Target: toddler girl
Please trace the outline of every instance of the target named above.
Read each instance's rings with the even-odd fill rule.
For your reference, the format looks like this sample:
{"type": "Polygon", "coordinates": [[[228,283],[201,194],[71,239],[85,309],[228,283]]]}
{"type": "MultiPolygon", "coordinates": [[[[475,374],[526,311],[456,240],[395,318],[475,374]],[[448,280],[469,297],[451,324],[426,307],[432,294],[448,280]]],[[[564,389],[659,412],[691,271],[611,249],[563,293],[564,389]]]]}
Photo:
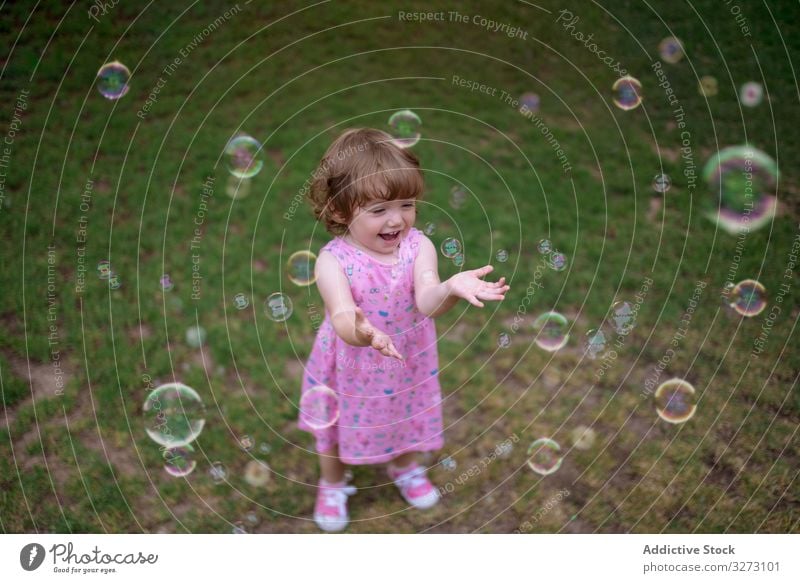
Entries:
{"type": "Polygon", "coordinates": [[[388,134],[374,129],[348,130],[331,144],[314,175],[310,196],[316,218],[336,237],[322,248],[316,263],[316,282],[324,302],[326,314],[315,341],[304,373],[302,394],[321,384],[331,388],[338,396],[339,420],[322,430],[301,411],[299,427],[314,434],[322,471],[314,517],[321,530],[338,532],[348,525],[347,498],[356,492],[344,479],[345,464],[375,464],[389,462],[387,472],[407,502],[417,508],[428,508],[438,503],[439,495],[415,460],[415,453],[441,449],[443,425],[434,317],[449,311],[460,297],[481,308],[484,301],[500,301],[509,288],[503,278],[493,283],[481,279],[493,270],[490,265],[459,273],[443,283],[439,281],[436,249],[427,237],[415,228],[416,204],[424,188],[418,158],[408,150],[398,146],[388,134]]]}

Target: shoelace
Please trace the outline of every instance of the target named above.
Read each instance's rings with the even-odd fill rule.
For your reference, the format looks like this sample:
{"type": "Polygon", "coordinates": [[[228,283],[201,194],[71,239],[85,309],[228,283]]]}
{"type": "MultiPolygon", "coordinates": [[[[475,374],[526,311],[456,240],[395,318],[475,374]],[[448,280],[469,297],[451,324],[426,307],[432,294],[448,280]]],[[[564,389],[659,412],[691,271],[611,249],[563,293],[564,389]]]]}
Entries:
{"type": "Polygon", "coordinates": [[[395,482],[401,489],[406,490],[419,487],[426,483],[425,470],[421,467],[417,467],[412,470],[407,471],[406,473],[396,478],[395,482]]]}
{"type": "Polygon", "coordinates": [[[350,484],[346,486],[333,488],[325,487],[322,492],[324,505],[336,507],[340,515],[344,514],[345,510],[345,504],[348,496],[353,496],[356,492],[356,488],[350,484]]]}

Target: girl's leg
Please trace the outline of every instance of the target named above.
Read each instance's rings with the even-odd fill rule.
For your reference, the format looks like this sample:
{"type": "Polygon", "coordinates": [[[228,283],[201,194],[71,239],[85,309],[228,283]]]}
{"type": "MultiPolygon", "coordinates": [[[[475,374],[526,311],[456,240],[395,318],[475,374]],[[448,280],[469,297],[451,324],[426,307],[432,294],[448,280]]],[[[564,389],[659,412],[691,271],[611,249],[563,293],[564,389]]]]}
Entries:
{"type": "Polygon", "coordinates": [[[416,452],[407,452],[393,459],[390,463],[395,469],[402,469],[406,468],[410,465],[416,461],[416,452]]]}
{"type": "Polygon", "coordinates": [[[327,452],[319,453],[321,476],[328,484],[335,484],[341,482],[344,478],[345,466],[339,457],[338,450],[338,446],[335,446],[327,452]]]}

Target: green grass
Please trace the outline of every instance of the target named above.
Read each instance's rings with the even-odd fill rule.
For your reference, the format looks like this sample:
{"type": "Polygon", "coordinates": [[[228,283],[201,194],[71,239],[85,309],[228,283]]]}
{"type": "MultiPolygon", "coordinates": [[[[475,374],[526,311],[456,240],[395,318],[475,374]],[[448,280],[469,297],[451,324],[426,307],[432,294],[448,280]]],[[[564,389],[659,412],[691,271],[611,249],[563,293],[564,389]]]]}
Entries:
{"type": "MultiPolygon", "coordinates": [[[[437,323],[447,428],[445,453],[457,459],[457,471],[432,470],[434,481],[443,486],[486,457],[502,439],[517,435],[514,451],[456,486],[430,514],[404,513],[399,499],[376,468],[354,467],[356,484],[365,487],[353,501],[351,532],[509,532],[519,528],[562,488],[570,494],[537,520],[531,532],[798,532],[797,431],[800,409],[797,385],[798,278],[783,279],[789,251],[798,231],[797,92],[790,54],[798,54],[798,5],[783,2],[779,33],[765,8],[749,12],[750,40],[717,2],[703,1],[693,9],[663,2],[655,16],[637,3],[615,3],[613,15],[582,5],[577,26],[644,83],[645,106],[623,113],[609,101],[615,74],[554,21],[560,6],[545,3],[552,15],[524,4],[464,4],[459,10],[524,27],[529,40],[510,39],[473,25],[399,23],[396,10],[432,9],[429,4],[331,3],[282,19],[302,5],[252,3],[193,49],[167,81],[144,120],[136,117],[168,63],[229,6],[219,2],[154,4],[146,14],[122,2],[95,24],[82,9],[65,14],[62,2],[44,2],[23,31],[27,5],[4,6],[0,36],[6,47],[0,94],[9,121],[21,89],[31,91],[4,180],[8,206],[0,206],[0,318],[0,375],[3,403],[11,421],[0,433],[1,524],[4,532],[227,532],[252,509],[263,532],[315,532],[310,518],[317,474],[311,439],[294,427],[302,366],[315,336],[312,313],[323,305],[316,289],[289,287],[282,264],[295,249],[318,249],[329,239],[302,204],[288,221],[283,216],[331,140],[343,129],[359,125],[383,128],[391,112],[409,107],[422,115],[424,140],[414,148],[425,168],[426,190],[417,225],[436,222],[435,245],[448,235],[462,238],[469,268],[491,261],[500,247],[511,254],[494,272],[513,281],[508,300],[480,311],[460,305],[437,323]],[[768,288],[771,302],[762,316],[743,321],[721,310],[718,298],[738,243],[701,216],[705,185],[690,193],[680,153],[681,131],[650,67],[659,41],[671,31],[685,41],[689,58],[664,70],[685,111],[697,172],[717,148],[749,141],[780,161],[782,214],[771,225],[747,236],[736,279],[757,278],[768,288]],[[161,454],[143,431],[141,408],[148,391],[144,376],[163,382],[176,378],[198,389],[207,407],[206,427],[197,441],[198,469],[183,482],[165,474],[161,454]],[[660,422],[642,393],[645,380],[665,354],[698,280],[708,284],[666,375],[686,377],[701,396],[696,417],[677,427],[660,422]],[[580,360],[584,332],[599,324],[616,298],[633,298],[645,276],[654,279],[635,328],[598,382],[599,361],[580,360]],[[246,199],[226,197],[227,174],[220,151],[239,129],[262,140],[269,154],[246,199]],[[497,352],[497,335],[508,330],[539,260],[535,243],[547,236],[570,258],[568,271],[546,272],[510,348],[497,352]],[[551,356],[534,347],[530,325],[536,313],[557,308],[573,322],[569,346],[551,356]],[[541,131],[498,97],[502,90],[514,96],[533,90],[543,98],[540,115],[565,151],[573,171],[566,175],[541,131]],[[244,433],[272,446],[265,458],[276,474],[267,489],[254,489],[241,478],[249,457],[236,444],[244,433]],[[527,443],[551,435],[568,451],[560,471],[541,479],[525,466],[527,443]],[[117,58],[133,71],[130,93],[116,103],[104,100],[92,86],[98,67],[117,58]],[[281,287],[293,298],[294,314],[285,327],[273,324],[260,312],[263,299],[281,287]],[[648,222],[652,177],[662,168],[674,179],[660,220],[648,222]],[[763,81],[771,98],[755,109],[738,109],[737,87],[752,79],[763,81]],[[750,355],[781,284],[791,283],[759,358],[750,355]],[[198,249],[190,248],[203,182],[215,178],[198,249]],[[579,424],[593,425],[599,438],[591,451],[570,450],[570,431],[579,424]],[[80,217],[87,219],[85,292],[75,293],[80,217]],[[452,86],[453,74],[498,88],[496,98],[452,86]],[[185,330],[199,321],[209,334],[203,353],[186,345],[185,330]],[[695,89],[698,75],[716,75],[721,92],[705,101],[695,89]],[[94,267],[109,259],[123,286],[110,291],[94,267]],[[475,196],[457,211],[447,201],[454,183],[464,184],[475,196]],[[192,253],[198,253],[203,280],[199,300],[192,300],[192,253]],[[229,483],[214,485],[207,470],[218,459],[229,469],[229,483]],[[51,357],[59,349],[67,385],[57,394],[51,357]],[[246,293],[252,306],[239,312],[232,303],[236,293],[246,293]],[[80,196],[91,177],[91,209],[82,211],[80,196]],[[55,287],[56,311],[48,312],[48,275],[55,287]],[[162,294],[160,274],[169,272],[176,288],[162,294]],[[56,251],[48,274],[48,244],[56,251]],[[35,372],[32,392],[25,359],[35,372]],[[52,324],[59,344],[48,344],[52,324]]],[[[443,261],[443,277],[457,270],[443,261]]]]}

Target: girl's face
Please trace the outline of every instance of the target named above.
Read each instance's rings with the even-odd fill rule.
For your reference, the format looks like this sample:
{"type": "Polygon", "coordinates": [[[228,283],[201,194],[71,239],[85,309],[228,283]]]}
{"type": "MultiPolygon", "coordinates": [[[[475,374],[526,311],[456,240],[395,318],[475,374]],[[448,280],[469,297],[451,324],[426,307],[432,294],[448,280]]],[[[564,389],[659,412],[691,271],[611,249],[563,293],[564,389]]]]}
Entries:
{"type": "Polygon", "coordinates": [[[348,231],[354,242],[366,249],[379,254],[392,254],[399,244],[402,237],[406,236],[415,223],[416,215],[416,201],[412,199],[402,199],[391,201],[385,201],[377,200],[355,210],[352,220],[349,225],[348,231]]]}

